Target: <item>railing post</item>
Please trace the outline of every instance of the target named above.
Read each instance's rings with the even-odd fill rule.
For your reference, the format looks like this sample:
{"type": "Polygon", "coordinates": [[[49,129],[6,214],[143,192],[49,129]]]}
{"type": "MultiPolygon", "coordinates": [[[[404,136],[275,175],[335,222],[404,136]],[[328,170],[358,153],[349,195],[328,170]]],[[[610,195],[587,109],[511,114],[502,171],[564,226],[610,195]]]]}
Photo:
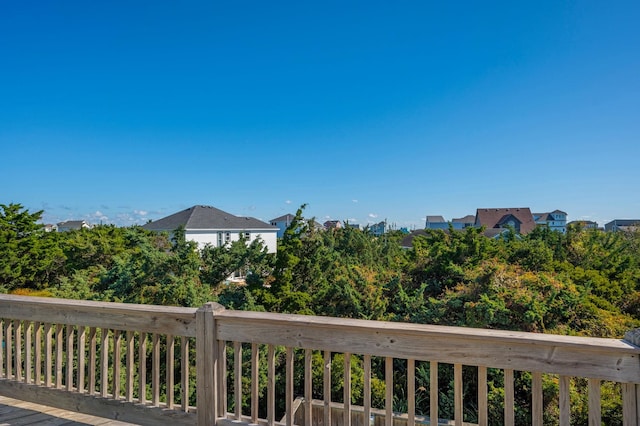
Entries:
{"type": "Polygon", "coordinates": [[[224,307],[216,303],[209,302],[196,311],[196,389],[198,426],[204,426],[215,425],[218,408],[217,406],[218,390],[216,386],[217,382],[218,358],[218,341],[216,337],[216,328],[215,313],[224,310],[224,307]]]}
{"type": "MultiPolygon", "coordinates": [[[[636,426],[640,425],[640,384],[629,383],[622,386],[623,392],[623,424],[629,426],[636,426]]],[[[624,341],[633,345],[640,347],[640,328],[639,328],[625,332],[624,341]]],[[[640,368],[640,359],[638,362],[638,368],[640,368]]]]}

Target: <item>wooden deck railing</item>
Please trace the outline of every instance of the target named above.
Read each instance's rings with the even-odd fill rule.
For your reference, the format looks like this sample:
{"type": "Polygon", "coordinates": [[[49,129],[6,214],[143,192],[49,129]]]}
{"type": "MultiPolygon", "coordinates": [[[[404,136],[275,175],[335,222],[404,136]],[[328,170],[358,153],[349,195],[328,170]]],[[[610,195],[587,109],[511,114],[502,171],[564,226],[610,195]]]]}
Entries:
{"type": "Polygon", "coordinates": [[[229,423],[331,425],[401,425],[438,424],[496,424],[490,413],[501,412],[500,423],[511,425],[524,423],[515,417],[522,390],[514,387],[518,376],[527,373],[526,399],[530,416],[526,424],[570,424],[573,397],[570,388],[579,380],[588,392],[588,425],[601,425],[602,383],[610,383],[621,395],[623,424],[640,426],[640,352],[632,332],[625,340],[590,338],[503,331],[227,310],[212,302],[199,309],[68,300],[6,295],[0,295],[0,393],[87,413],[141,424],[222,424],[229,423]],[[500,402],[489,396],[488,378],[497,374],[501,377],[500,402]],[[556,381],[558,394],[543,393],[543,382],[556,381]],[[558,407],[544,418],[543,410],[551,401],[558,407]],[[337,381],[331,370],[339,367],[343,372],[337,381]],[[450,386],[450,394],[442,395],[443,385],[450,386]],[[381,402],[372,397],[382,393],[381,402]]]}

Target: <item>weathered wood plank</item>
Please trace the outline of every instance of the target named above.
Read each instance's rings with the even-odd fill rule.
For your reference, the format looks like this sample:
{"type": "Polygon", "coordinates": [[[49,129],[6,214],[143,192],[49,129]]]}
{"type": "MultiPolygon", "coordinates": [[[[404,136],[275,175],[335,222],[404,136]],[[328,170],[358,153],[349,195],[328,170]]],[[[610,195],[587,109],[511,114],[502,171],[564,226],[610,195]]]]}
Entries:
{"type": "Polygon", "coordinates": [[[416,401],[415,388],[415,360],[411,359],[407,359],[407,393],[408,405],[407,409],[408,421],[408,426],[415,426],[415,405],[416,401]]]}
{"type": "Polygon", "coordinates": [[[344,406],[343,419],[343,426],[351,426],[351,353],[345,353],[344,356],[343,388],[343,402],[344,406]]]}
{"type": "Polygon", "coordinates": [[[165,362],[166,370],[166,376],[165,380],[166,390],[166,402],[167,408],[172,409],[174,408],[174,384],[175,362],[175,340],[174,336],[170,334],[166,336],[166,358],[165,362]]]}
{"type": "Polygon", "coordinates": [[[430,418],[437,422],[439,418],[439,403],[438,380],[438,362],[432,361],[430,364],[430,410],[429,414],[430,418]]]}
{"type": "Polygon", "coordinates": [[[234,394],[235,416],[236,420],[241,420],[242,416],[242,346],[241,342],[233,342],[234,354],[234,394]]]}
{"type": "Polygon", "coordinates": [[[543,396],[542,377],[542,373],[538,372],[532,372],[532,386],[531,390],[532,396],[532,426],[543,426],[543,396]]]}
{"type": "Polygon", "coordinates": [[[454,416],[455,426],[462,426],[463,420],[463,393],[462,370],[462,364],[454,364],[454,416]]]}
{"type": "Polygon", "coordinates": [[[478,369],[478,426],[488,426],[488,398],[487,367],[483,366],[479,366],[478,369]]]}
{"type": "Polygon", "coordinates": [[[588,396],[589,418],[589,426],[601,426],[601,384],[600,380],[594,379],[588,379],[588,396]]]}
{"type": "Polygon", "coordinates": [[[324,409],[324,420],[326,425],[331,425],[331,408],[330,410],[331,402],[331,351],[325,349],[324,354],[323,389],[324,409]]]}
{"type": "Polygon", "coordinates": [[[223,311],[217,316],[218,326],[218,339],[306,348],[320,348],[334,352],[345,352],[421,360],[463,364],[524,371],[533,371],[624,382],[640,382],[639,356],[640,348],[621,340],[480,329],[310,316],[237,311],[223,311]]]}
{"type": "Polygon", "coordinates": [[[504,424],[507,426],[514,426],[515,422],[515,416],[514,393],[514,371],[510,369],[505,369],[504,372],[504,424]]]}
{"type": "Polygon", "coordinates": [[[177,307],[89,301],[10,295],[0,295],[0,307],[5,318],[65,324],[80,325],[111,329],[139,331],[195,337],[195,313],[197,309],[177,307]]]}
{"type": "Polygon", "coordinates": [[[386,357],[385,360],[385,426],[392,426],[393,420],[393,398],[394,394],[393,389],[393,357],[386,357]]]}

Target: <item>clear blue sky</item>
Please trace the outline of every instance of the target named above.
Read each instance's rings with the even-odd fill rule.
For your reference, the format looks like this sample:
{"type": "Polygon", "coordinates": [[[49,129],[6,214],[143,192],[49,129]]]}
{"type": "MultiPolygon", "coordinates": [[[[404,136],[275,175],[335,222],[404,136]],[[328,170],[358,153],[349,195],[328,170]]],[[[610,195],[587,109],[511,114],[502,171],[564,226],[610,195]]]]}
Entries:
{"type": "Polygon", "coordinates": [[[197,204],[211,205],[237,215],[253,216],[267,221],[308,203],[307,216],[345,220],[363,225],[385,219],[398,226],[423,227],[425,215],[442,215],[449,219],[474,213],[479,207],[529,207],[534,211],[565,210],[570,220],[589,219],[603,223],[614,218],[640,218],[640,1],[534,1],[530,2],[374,1],[271,2],[261,1],[3,1],[0,12],[0,203],[19,203],[33,211],[44,209],[44,222],[78,219],[122,225],[147,222],[197,204]]]}

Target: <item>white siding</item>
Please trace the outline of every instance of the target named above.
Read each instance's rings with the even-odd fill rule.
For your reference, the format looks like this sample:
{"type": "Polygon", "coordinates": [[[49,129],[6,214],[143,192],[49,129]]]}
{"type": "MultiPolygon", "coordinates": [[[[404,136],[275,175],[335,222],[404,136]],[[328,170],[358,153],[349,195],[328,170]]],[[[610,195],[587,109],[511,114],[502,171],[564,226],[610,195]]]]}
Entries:
{"type": "Polygon", "coordinates": [[[238,241],[240,238],[240,233],[250,232],[249,242],[253,241],[260,236],[269,253],[277,253],[277,229],[269,230],[238,230],[240,229],[231,230],[225,229],[227,230],[186,230],[185,234],[185,238],[198,244],[198,248],[202,249],[207,243],[217,248],[218,244],[218,232],[222,232],[222,240],[224,245],[226,238],[226,233],[230,234],[229,242],[238,241]]]}

